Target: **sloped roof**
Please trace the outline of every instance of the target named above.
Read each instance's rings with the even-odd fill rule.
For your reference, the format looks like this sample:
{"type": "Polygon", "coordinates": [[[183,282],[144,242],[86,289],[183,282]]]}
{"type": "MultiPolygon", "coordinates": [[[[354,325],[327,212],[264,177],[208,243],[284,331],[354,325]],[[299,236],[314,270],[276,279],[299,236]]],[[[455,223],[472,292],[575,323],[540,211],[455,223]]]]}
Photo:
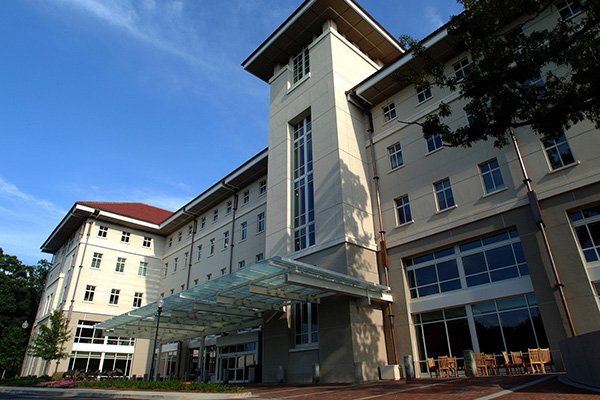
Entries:
{"type": "Polygon", "coordinates": [[[165,220],[173,214],[173,212],[152,206],[142,203],[109,202],[76,202],[79,204],[124,216],[152,223],[159,224],[165,220]]]}

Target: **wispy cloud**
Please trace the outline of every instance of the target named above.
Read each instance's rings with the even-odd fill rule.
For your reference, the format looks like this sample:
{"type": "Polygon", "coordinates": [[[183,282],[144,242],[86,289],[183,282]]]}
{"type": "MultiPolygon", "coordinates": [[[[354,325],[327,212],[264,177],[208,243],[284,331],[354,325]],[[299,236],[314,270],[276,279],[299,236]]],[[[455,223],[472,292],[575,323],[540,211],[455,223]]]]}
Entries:
{"type": "Polygon", "coordinates": [[[15,185],[7,181],[0,177],[0,199],[2,199],[2,203],[10,202],[11,203],[18,206],[18,208],[22,208],[43,210],[44,213],[54,215],[60,215],[65,213],[66,211],[57,206],[51,202],[44,200],[23,192],[15,185]]]}

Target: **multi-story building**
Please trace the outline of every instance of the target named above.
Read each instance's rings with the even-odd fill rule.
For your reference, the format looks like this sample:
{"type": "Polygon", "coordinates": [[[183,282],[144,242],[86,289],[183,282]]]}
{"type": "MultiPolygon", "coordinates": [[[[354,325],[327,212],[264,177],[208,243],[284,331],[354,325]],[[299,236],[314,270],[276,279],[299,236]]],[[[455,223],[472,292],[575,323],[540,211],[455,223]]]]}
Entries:
{"type": "MultiPolygon", "coordinates": [[[[243,64],[244,68],[271,86],[269,140],[267,149],[163,221],[156,230],[164,241],[156,296],[164,296],[164,306],[158,314],[156,301],[100,324],[106,335],[153,339],[159,322],[158,337],[163,344],[156,354],[158,373],[179,375],[200,368],[204,376],[219,381],[245,381],[257,377],[265,381],[309,382],[317,373],[324,382],[377,379],[380,366],[398,363],[400,357],[412,354],[418,375],[427,373],[426,358],[448,355],[461,358],[464,350],[492,353],[550,346],[556,368],[562,368],[559,340],[600,329],[599,285],[600,164],[598,131],[587,121],[577,124],[557,140],[542,139],[526,128],[516,130],[514,144],[500,149],[485,141],[467,149],[446,147],[438,135],[425,139],[419,127],[401,121],[421,121],[443,101],[454,109],[452,126],[470,123],[457,94],[443,89],[400,85],[393,75],[396,71],[417,66],[418,61],[353,0],[306,0],[243,64]]],[[[447,75],[467,73],[470,55],[457,50],[445,26],[424,40],[432,56],[445,63],[447,75]]],[[[523,34],[551,26],[560,18],[578,17],[564,12],[565,2],[573,15],[579,11],[570,0],[549,8],[535,18],[523,17],[523,34]]],[[[142,351],[139,357],[150,357],[151,352],[142,351]]],[[[48,250],[59,251],[63,242],[48,250]]]]}

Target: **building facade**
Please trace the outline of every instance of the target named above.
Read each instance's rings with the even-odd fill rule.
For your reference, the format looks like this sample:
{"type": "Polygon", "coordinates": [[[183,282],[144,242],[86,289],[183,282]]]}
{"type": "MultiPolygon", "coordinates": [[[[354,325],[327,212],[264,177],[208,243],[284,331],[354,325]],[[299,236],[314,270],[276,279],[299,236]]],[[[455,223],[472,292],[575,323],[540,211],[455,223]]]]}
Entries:
{"type": "MultiPolygon", "coordinates": [[[[512,145],[500,149],[481,141],[469,149],[446,147],[438,135],[425,139],[419,127],[401,121],[419,121],[437,110],[441,101],[453,107],[452,127],[470,123],[457,94],[443,89],[400,85],[392,74],[417,63],[392,36],[353,0],[307,0],[241,65],[270,86],[269,144],[263,151],[177,211],[151,227],[141,224],[133,234],[137,239],[152,234],[155,252],[148,263],[147,288],[128,287],[127,293],[144,293],[142,306],[116,312],[88,319],[83,296],[77,321],[97,321],[108,337],[137,338],[134,361],[140,358],[148,374],[157,319],[156,298],[165,298],[161,311],[156,368],[160,375],[182,376],[197,369],[205,379],[220,381],[309,382],[318,374],[321,381],[348,382],[378,379],[380,366],[397,364],[402,355],[413,355],[417,374],[428,374],[426,359],[447,355],[461,358],[464,350],[492,353],[550,347],[556,368],[562,368],[559,340],[600,329],[600,216],[600,136],[592,124],[582,121],[556,140],[541,138],[526,128],[516,130],[512,145]]],[[[467,74],[470,55],[456,50],[451,36],[443,26],[424,41],[432,55],[445,63],[447,75],[467,74]]],[[[66,229],[62,224],[57,230],[65,230],[59,241],[51,236],[43,249],[56,255],[44,296],[49,300],[63,284],[57,270],[65,275],[63,251],[76,227],[66,229]]],[[[534,19],[522,18],[524,35],[553,25],[561,18],[577,18],[580,10],[572,0],[559,2],[534,19]],[[573,15],[564,14],[565,3],[573,15]]],[[[94,281],[93,260],[98,250],[90,241],[86,256],[90,267],[76,283],[75,305],[94,281]]],[[[107,228],[115,235],[110,257],[117,268],[124,228],[118,224],[107,228]]],[[[69,303],[41,304],[38,324],[53,306],[69,311],[69,303]]],[[[120,289],[112,274],[102,287],[120,289]]],[[[72,365],[81,365],[73,343],[72,365]]],[[[127,261],[142,261],[127,253],[127,261]]]]}

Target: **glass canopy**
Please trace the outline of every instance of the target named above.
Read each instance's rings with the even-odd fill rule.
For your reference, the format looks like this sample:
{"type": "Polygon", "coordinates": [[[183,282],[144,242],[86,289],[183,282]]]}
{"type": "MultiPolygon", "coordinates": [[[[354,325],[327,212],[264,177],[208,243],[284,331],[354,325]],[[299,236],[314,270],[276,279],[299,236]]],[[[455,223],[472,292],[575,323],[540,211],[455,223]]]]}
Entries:
{"type": "MultiPolygon", "coordinates": [[[[165,298],[159,324],[159,338],[163,341],[173,341],[199,337],[207,335],[255,327],[262,324],[264,311],[283,311],[283,307],[299,302],[319,303],[321,298],[333,295],[340,294],[360,299],[361,304],[368,304],[372,301],[393,302],[389,287],[377,284],[296,261],[279,257],[274,257],[213,280],[208,281],[192,288],[165,298]]],[[[153,339],[156,327],[157,302],[148,305],[118,316],[96,325],[111,336],[131,337],[153,339]]]]}

